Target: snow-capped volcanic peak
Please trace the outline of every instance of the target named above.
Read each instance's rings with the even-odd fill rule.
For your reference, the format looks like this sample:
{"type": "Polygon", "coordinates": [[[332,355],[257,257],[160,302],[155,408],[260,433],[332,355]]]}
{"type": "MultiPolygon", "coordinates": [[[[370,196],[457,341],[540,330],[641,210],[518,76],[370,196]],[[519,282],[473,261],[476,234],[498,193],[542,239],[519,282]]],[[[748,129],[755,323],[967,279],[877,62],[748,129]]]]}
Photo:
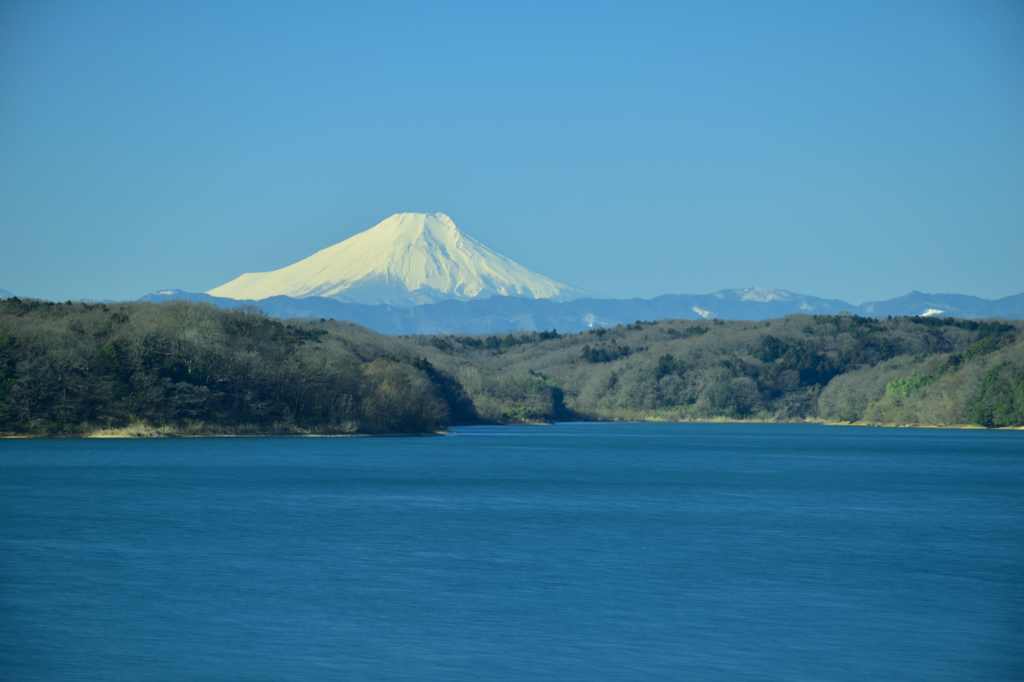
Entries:
{"type": "Polygon", "coordinates": [[[359,303],[423,304],[449,299],[467,299],[495,296],[517,296],[565,301],[594,295],[565,285],[533,272],[486,247],[459,230],[446,214],[401,213],[393,215],[372,228],[282,269],[264,273],[249,273],[207,292],[211,296],[257,300],[280,295],[298,298],[317,296],[359,303]]]}

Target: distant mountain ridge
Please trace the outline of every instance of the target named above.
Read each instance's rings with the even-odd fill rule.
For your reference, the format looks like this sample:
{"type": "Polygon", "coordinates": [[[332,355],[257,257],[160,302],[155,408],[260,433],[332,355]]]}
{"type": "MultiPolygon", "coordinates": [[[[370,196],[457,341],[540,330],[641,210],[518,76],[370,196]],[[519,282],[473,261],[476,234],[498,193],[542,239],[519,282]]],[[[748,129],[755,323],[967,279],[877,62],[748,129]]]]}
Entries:
{"type": "Polygon", "coordinates": [[[1002,317],[1008,319],[1019,319],[1024,317],[1024,294],[1014,295],[995,300],[990,300],[962,294],[932,294],[913,291],[903,296],[880,302],[868,302],[856,307],[859,315],[881,317],[914,314],[925,316],[939,315],[968,318],[1002,317]],[[916,313],[905,312],[912,310],[921,311],[916,313]]]}
{"type": "Polygon", "coordinates": [[[254,302],[275,317],[329,317],[349,320],[386,334],[483,333],[557,328],[569,332],[642,320],[711,318],[761,320],[796,313],[825,314],[852,313],[869,316],[903,315],[1024,318],[1024,294],[994,301],[956,294],[926,294],[914,291],[902,297],[855,306],[841,300],[820,298],[772,288],[752,287],[698,295],[684,294],[625,300],[609,299],[565,285],[523,267],[464,234],[445,213],[397,213],[366,230],[284,268],[268,272],[246,274],[202,294],[168,290],[145,296],[143,300],[157,301],[178,298],[207,301],[229,308],[254,302]]]}
{"type": "Polygon", "coordinates": [[[293,298],[321,297],[349,303],[403,305],[420,305],[455,299],[460,300],[505,296],[564,301],[597,295],[568,286],[532,271],[495,252],[458,229],[446,214],[400,213],[391,216],[375,226],[289,266],[270,272],[245,274],[207,292],[211,296],[234,299],[263,299],[281,295],[293,298]]]}
{"type": "Polygon", "coordinates": [[[520,297],[500,296],[466,301],[452,300],[413,306],[373,305],[350,303],[315,296],[303,298],[276,296],[258,300],[240,300],[166,289],[139,300],[162,301],[178,299],[209,302],[227,308],[255,303],[272,316],[284,318],[304,317],[345,319],[389,335],[451,333],[483,334],[522,330],[557,329],[564,332],[578,332],[593,327],[608,327],[640,320],[673,319],[735,319],[764,320],[797,313],[834,315],[845,312],[864,316],[913,315],[948,315],[970,318],[1001,317],[1008,319],[1024,319],[1024,293],[994,301],[966,295],[912,293],[886,301],[871,302],[856,306],[840,300],[819,298],[776,289],[752,287],[698,295],[665,295],[650,299],[577,299],[565,302],[520,297]]]}

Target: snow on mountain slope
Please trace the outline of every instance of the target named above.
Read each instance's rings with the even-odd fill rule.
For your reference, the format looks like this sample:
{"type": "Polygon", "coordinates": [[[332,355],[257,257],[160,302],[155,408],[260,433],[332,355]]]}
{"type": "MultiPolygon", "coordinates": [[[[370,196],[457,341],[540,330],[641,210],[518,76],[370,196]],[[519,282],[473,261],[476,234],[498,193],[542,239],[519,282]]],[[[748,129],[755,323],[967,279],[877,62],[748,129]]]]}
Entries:
{"type": "Polygon", "coordinates": [[[749,288],[724,290],[715,293],[714,296],[719,299],[725,299],[745,301],[750,301],[766,303],[775,301],[782,302],[786,302],[810,298],[807,296],[779,289],[760,287],[747,287],[749,288]]]}
{"type": "Polygon", "coordinates": [[[595,295],[565,285],[531,271],[486,247],[459,230],[446,214],[400,213],[392,216],[370,229],[284,268],[270,272],[245,274],[205,293],[220,297],[257,300],[279,295],[301,298],[316,296],[351,302],[378,304],[418,305],[452,299],[465,300],[495,296],[513,296],[564,301],[595,295]]]}

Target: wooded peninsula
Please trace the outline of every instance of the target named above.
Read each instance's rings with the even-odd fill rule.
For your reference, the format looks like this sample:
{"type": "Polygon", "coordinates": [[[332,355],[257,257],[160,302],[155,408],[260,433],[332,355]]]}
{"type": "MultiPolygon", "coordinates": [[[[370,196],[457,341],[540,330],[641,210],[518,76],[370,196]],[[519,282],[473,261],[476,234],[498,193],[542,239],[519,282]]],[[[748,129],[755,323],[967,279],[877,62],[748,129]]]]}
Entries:
{"type": "Polygon", "coordinates": [[[0,299],[0,434],[11,436],[171,435],[301,435],[431,433],[456,425],[484,423],[541,423],[566,420],[698,421],[703,420],[814,421],[887,425],[1024,427],[1024,322],[926,317],[873,318],[854,316],[793,315],[771,321],[661,320],[567,334],[550,331],[486,335],[384,336],[354,324],[336,320],[276,320],[254,306],[230,310],[184,301],[114,304],[0,299]]]}

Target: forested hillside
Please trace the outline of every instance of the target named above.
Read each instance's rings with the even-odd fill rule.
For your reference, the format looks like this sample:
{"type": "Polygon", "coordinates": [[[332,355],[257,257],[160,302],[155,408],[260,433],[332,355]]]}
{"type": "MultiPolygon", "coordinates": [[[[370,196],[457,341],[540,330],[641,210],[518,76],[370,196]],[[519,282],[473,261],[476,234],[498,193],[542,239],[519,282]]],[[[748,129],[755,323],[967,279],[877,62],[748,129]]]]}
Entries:
{"type": "Polygon", "coordinates": [[[292,433],[423,432],[441,429],[454,419],[472,419],[472,407],[454,383],[404,353],[406,345],[343,322],[276,321],[254,307],[225,311],[208,304],[181,302],[113,305],[12,300],[0,302],[0,431],[19,434],[72,435],[142,423],[187,434],[220,433],[292,433]]]}
{"type": "Polygon", "coordinates": [[[487,336],[454,335],[387,337],[343,321],[271,320],[254,306],[226,311],[208,304],[183,302],[118,304],[56,303],[12,298],[0,302],[0,433],[34,435],[82,435],[106,429],[175,434],[419,433],[472,422],[522,423],[574,419],[730,419],[859,421],[868,423],[1003,426],[1024,426],[1024,343],[1019,322],[959,320],[929,317],[875,318],[795,315],[766,322],[677,321],[643,322],[574,334],[526,332],[487,336]]]}
{"type": "Polygon", "coordinates": [[[876,423],[1007,426],[1024,424],[1024,345],[1019,323],[912,317],[879,319],[850,316],[792,316],[766,322],[678,321],[645,322],[569,335],[536,332],[485,337],[447,336],[411,337],[431,363],[458,379],[484,416],[495,420],[512,419],[524,413],[525,404],[517,404],[514,413],[502,409],[514,386],[527,382],[557,386],[561,404],[535,400],[525,412],[532,418],[556,418],[559,409],[593,419],[734,419],[861,421],[876,423]]]}

